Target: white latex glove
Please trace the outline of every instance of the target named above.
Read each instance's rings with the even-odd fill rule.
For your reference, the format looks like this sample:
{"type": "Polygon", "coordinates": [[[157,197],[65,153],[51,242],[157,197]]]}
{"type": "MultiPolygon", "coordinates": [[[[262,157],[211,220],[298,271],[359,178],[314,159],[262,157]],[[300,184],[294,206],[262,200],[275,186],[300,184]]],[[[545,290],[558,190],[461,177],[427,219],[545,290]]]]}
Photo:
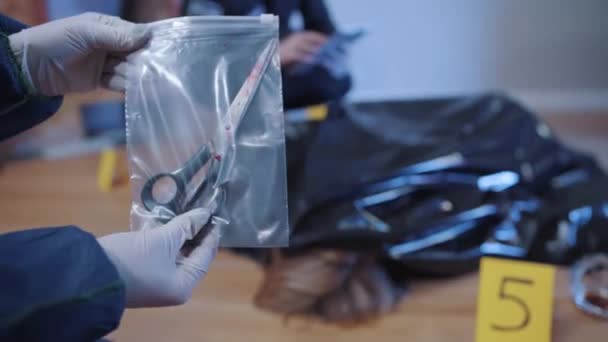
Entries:
{"type": "Polygon", "coordinates": [[[290,66],[297,63],[305,63],[310,62],[326,42],[328,38],[323,34],[312,31],[304,31],[302,32],[296,32],[291,34],[281,41],[279,49],[281,64],[284,66],[290,66]]]}
{"type": "Polygon", "coordinates": [[[333,77],[338,78],[348,75],[349,71],[348,66],[348,57],[347,50],[348,46],[345,44],[331,44],[333,45],[327,46],[323,54],[319,58],[319,64],[323,66],[333,77]]]}
{"type": "Polygon", "coordinates": [[[216,253],[219,242],[219,233],[217,229],[213,229],[203,240],[201,244],[195,248],[186,256],[182,250],[185,241],[193,238],[209,219],[211,212],[207,209],[195,209],[173,219],[167,224],[151,229],[118,233],[102,237],[98,240],[110,259],[116,267],[126,286],[126,306],[131,308],[179,305],[185,303],[191,296],[193,289],[205,275],[216,253]]]}
{"type": "Polygon", "coordinates": [[[149,37],[149,33],[145,24],[134,24],[116,17],[95,13],[86,13],[80,15],[59,20],[26,29],[9,36],[10,46],[34,92],[49,96],[62,95],[69,92],[92,90],[100,86],[124,92],[126,65],[126,55],[145,45],[149,37]]]}

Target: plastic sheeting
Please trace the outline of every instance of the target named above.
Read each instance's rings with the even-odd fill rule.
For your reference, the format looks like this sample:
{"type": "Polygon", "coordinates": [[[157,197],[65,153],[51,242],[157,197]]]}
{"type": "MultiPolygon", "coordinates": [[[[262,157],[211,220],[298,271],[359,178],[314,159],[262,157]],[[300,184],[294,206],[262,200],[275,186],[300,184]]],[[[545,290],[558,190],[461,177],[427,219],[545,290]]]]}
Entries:
{"type": "Polygon", "coordinates": [[[297,253],[318,246],[365,251],[396,262],[409,271],[438,275],[458,274],[476,268],[480,257],[488,255],[562,264],[568,264],[585,254],[608,250],[608,178],[592,158],[567,148],[553,135],[549,127],[520,105],[499,94],[458,98],[384,103],[366,103],[333,107],[331,118],[320,124],[300,126],[288,143],[290,215],[293,229],[289,253],[297,253]]]}

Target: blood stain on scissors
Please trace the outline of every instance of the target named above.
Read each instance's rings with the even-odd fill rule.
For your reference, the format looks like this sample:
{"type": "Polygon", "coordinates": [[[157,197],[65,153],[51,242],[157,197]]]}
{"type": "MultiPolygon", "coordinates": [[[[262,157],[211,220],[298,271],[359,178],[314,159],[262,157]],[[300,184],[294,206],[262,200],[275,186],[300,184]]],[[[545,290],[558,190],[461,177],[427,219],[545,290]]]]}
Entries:
{"type": "Polygon", "coordinates": [[[215,155],[213,156],[215,160],[220,161],[221,161],[222,158],[221,155],[220,155],[216,153],[217,154],[213,154],[215,155]]]}

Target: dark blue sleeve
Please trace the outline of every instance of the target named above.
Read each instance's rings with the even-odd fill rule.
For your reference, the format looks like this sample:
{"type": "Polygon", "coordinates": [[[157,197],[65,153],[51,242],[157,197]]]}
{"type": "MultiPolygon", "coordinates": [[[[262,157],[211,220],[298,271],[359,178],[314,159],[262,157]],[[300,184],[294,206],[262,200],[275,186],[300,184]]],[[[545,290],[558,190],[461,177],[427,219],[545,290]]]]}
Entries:
{"type": "Polygon", "coordinates": [[[294,75],[285,70],[282,70],[282,81],[284,105],[285,109],[290,109],[330,102],[339,100],[346,95],[351,86],[351,79],[350,74],[340,78],[333,77],[325,67],[319,65],[315,65],[307,72],[302,74],[294,75]]]}
{"type": "MultiPolygon", "coordinates": [[[[349,74],[339,77],[333,76],[323,65],[315,65],[308,72],[295,75],[287,71],[283,70],[283,89],[284,105],[286,109],[290,109],[307,106],[339,100],[346,95],[352,85],[351,77],[349,74]]],[[[301,0],[299,5],[305,25],[305,29],[320,32],[330,36],[336,32],[336,28],[333,22],[328,9],[325,4],[324,0],[301,0]]]]}
{"type": "Polygon", "coordinates": [[[35,229],[0,235],[0,341],[94,341],[106,335],[118,326],[125,306],[125,289],[117,271],[106,255],[94,236],[75,227],[35,229]]]}
{"type": "Polygon", "coordinates": [[[336,30],[329,12],[325,4],[324,0],[301,0],[300,8],[304,21],[305,29],[323,33],[327,35],[332,35],[336,30]]]}
{"type": "Polygon", "coordinates": [[[10,48],[8,36],[25,28],[27,26],[0,14],[0,141],[25,130],[43,121],[56,112],[61,105],[62,101],[62,97],[47,97],[39,95],[34,95],[29,89],[19,65],[10,48]]]}

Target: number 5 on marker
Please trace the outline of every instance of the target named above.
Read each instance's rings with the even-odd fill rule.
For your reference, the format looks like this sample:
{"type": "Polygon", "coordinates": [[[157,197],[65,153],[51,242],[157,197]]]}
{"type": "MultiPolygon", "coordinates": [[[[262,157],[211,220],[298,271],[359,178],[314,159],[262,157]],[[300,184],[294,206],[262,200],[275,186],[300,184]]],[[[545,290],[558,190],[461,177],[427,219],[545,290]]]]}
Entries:
{"type": "Polygon", "coordinates": [[[487,258],[483,258],[481,263],[477,318],[476,342],[485,342],[517,341],[526,342],[549,342],[551,338],[551,329],[553,306],[554,268],[551,266],[524,262],[487,258]]]}

